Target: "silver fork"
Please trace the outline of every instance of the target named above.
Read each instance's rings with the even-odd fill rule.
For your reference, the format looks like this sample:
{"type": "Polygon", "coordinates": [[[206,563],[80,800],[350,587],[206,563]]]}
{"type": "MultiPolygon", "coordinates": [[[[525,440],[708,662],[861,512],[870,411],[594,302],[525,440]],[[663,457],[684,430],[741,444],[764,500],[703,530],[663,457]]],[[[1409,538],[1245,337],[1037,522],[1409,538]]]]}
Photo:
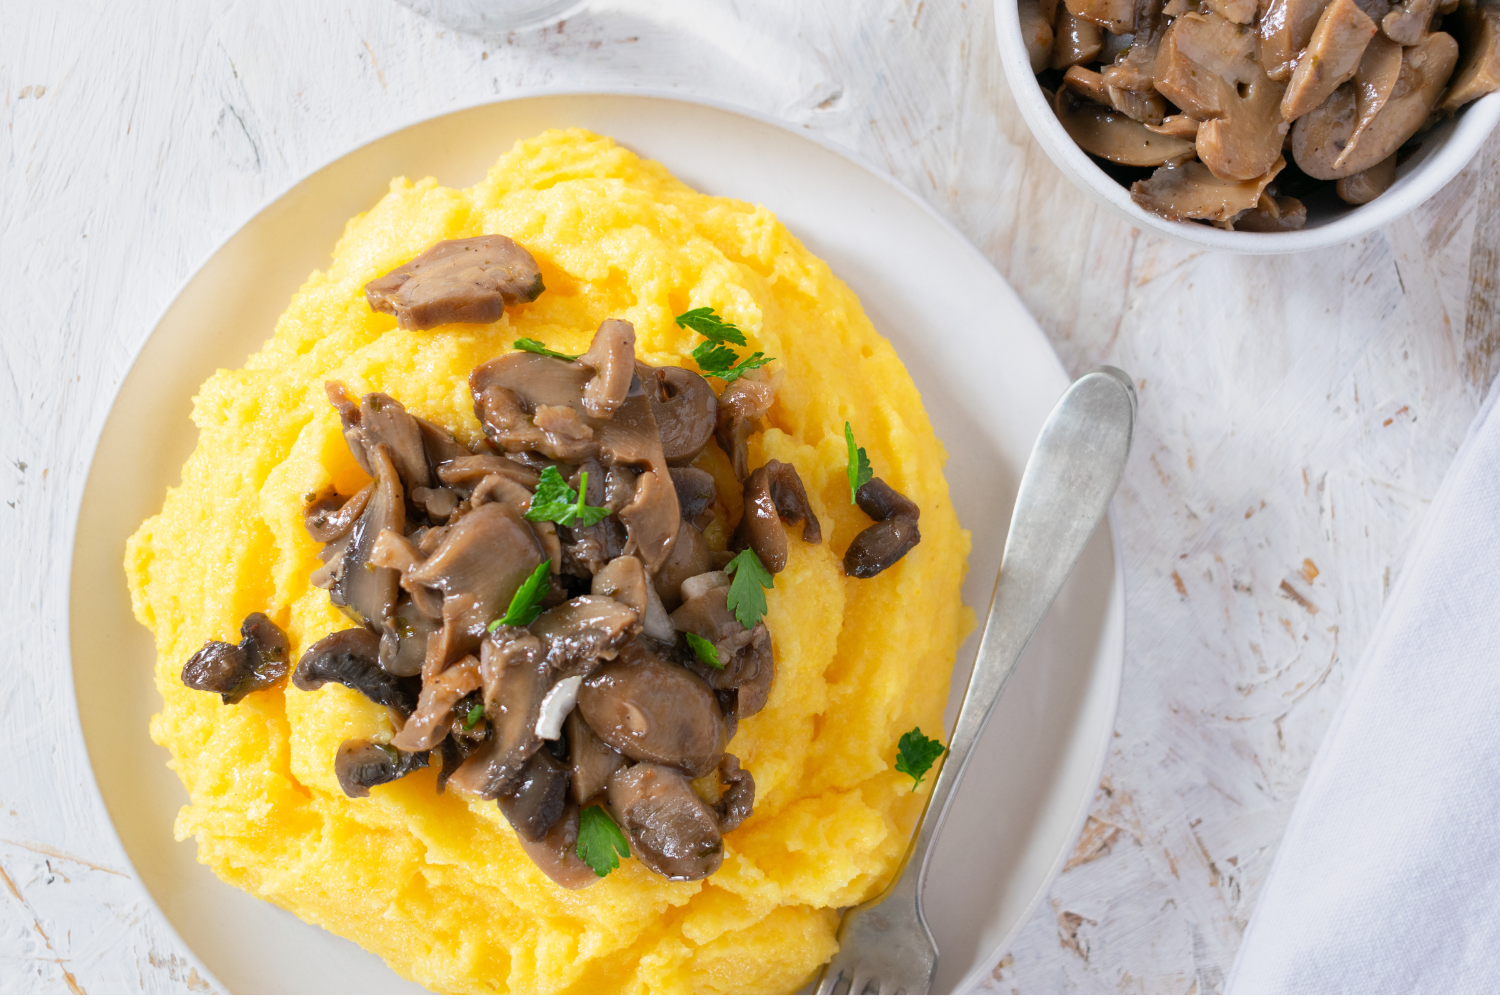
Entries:
{"type": "Polygon", "coordinates": [[[1115,367],[1099,367],[1083,375],[1068,388],[1047,419],[1023,473],[990,608],[973,669],[945,759],[897,879],[881,896],[846,911],[839,932],[840,948],[819,979],[818,994],[921,994],[930,990],[939,951],[925,921],[921,898],[933,845],[971,753],[1023,649],[1063,585],[1108,506],[1121,477],[1130,446],[1137,402],[1130,377],[1115,367]]]}

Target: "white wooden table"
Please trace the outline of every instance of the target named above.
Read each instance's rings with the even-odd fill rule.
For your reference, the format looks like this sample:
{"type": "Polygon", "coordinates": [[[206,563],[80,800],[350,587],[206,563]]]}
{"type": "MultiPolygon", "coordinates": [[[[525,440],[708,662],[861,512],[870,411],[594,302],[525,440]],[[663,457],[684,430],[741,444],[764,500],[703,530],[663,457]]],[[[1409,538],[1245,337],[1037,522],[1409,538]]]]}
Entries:
{"type": "Polygon", "coordinates": [[[1133,373],[1140,388],[1142,429],[1117,505],[1127,581],[1127,666],[1116,738],[1094,810],[1070,866],[991,977],[996,991],[1218,991],[1308,765],[1402,563],[1403,553],[1494,371],[1500,334],[1500,136],[1451,185],[1410,217],[1360,242],[1296,258],[1254,259],[1197,254],[1141,234],[1108,216],[1060,178],[1028,134],[1002,80],[988,0],[597,0],[590,12],[551,29],[486,40],[445,31],[387,0],[158,0],[148,5],[0,0],[6,30],[0,36],[0,272],[7,284],[0,334],[0,637],[0,728],[11,745],[0,778],[0,991],[195,991],[209,987],[131,881],[93,785],[77,727],[66,642],[67,576],[78,497],[109,400],[155,318],[193,268],[264,201],[316,166],[393,127],[468,103],[536,88],[642,85],[732,101],[798,124],[883,166],[951,218],[1014,284],[1073,371],[1108,361],[1133,373]]]}

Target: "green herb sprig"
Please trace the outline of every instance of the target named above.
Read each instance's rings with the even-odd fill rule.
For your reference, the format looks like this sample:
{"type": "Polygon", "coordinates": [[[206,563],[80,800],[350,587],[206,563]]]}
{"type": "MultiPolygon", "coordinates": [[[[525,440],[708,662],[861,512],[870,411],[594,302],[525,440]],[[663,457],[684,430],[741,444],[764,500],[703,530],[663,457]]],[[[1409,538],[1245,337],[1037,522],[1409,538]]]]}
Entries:
{"type": "Polygon", "coordinates": [[[767,609],[764,590],[774,588],[773,576],[760,561],[752,548],[746,548],[726,565],[725,571],[733,575],[727,597],[727,606],[744,628],[752,628],[761,620],[767,609]]]}
{"type": "Polygon", "coordinates": [[[692,329],[707,339],[692,350],[692,355],[703,375],[719,378],[727,383],[732,383],[749,371],[762,367],[774,359],[758,351],[742,361],[736,352],[726,345],[748,346],[745,336],[737,327],[718,316],[711,307],[699,307],[674,318],[679,328],[692,329]]]}
{"type": "Polygon", "coordinates": [[[541,611],[541,602],[549,588],[550,559],[543,561],[530,575],[512,597],[506,614],[501,618],[490,623],[488,627],[491,632],[503,625],[508,627],[523,628],[528,626],[537,618],[541,611]]]}
{"type": "Polygon", "coordinates": [[[855,503],[858,489],[873,477],[873,471],[865,449],[857,446],[850,423],[846,421],[845,428],[845,436],[847,451],[847,475],[850,488],[851,504],[855,503]]]}
{"type": "Polygon", "coordinates": [[[692,633],[684,633],[688,643],[697,658],[717,670],[723,670],[724,666],[720,659],[715,645],[707,639],[692,633]]]}
{"type": "Polygon", "coordinates": [[[566,361],[575,361],[581,355],[571,355],[551,350],[539,341],[531,338],[522,338],[514,341],[513,347],[520,350],[538,355],[566,361]]]}
{"type": "Polygon", "coordinates": [[[524,517],[532,522],[551,521],[558,524],[588,528],[609,516],[609,508],[589,506],[585,503],[588,475],[587,471],[580,474],[580,489],[575,493],[561,475],[556,466],[548,466],[541,474],[529,508],[524,517]]]}
{"type": "Polygon", "coordinates": [[[604,809],[596,804],[585,808],[580,815],[576,852],[578,857],[601,878],[607,876],[619,866],[620,860],[630,856],[629,843],[620,828],[604,809]]]}
{"type": "Polygon", "coordinates": [[[913,791],[917,788],[936,760],[947,750],[940,741],[926,737],[917,726],[902,735],[898,742],[898,751],[895,767],[897,771],[914,778],[913,791]]]}

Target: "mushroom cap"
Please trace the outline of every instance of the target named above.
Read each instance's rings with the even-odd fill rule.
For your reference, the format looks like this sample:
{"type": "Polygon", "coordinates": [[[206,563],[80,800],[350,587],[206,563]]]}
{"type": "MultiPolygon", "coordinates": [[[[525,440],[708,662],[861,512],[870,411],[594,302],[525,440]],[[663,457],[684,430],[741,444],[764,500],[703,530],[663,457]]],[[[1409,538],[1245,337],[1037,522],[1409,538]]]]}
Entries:
{"type": "Polygon", "coordinates": [[[695,778],[710,772],[716,765],[728,740],[723,717],[712,689],[693,672],[655,656],[636,643],[621,653],[620,658],[588,679],[579,693],[578,710],[599,738],[631,759],[669,765],[695,778]]]}
{"type": "Polygon", "coordinates": [[[335,776],[347,797],[354,798],[367,797],[371,787],[396,780],[429,765],[428,752],[404,753],[390,746],[365,739],[347,739],[341,743],[335,755],[334,766],[335,776]]]}
{"type": "Polygon", "coordinates": [[[534,301],[544,290],[543,279],[532,255],[508,237],[496,234],[441,242],[389,272],[365,285],[366,298],[372,310],[394,314],[403,329],[423,330],[447,323],[490,323],[500,318],[504,306],[534,301]]]}
{"type": "Polygon", "coordinates": [[[609,809],[630,841],[633,855],[653,871],[672,881],[696,881],[713,874],[723,861],[723,841],[715,811],[698,797],[685,774],[657,763],[639,763],[616,772],[609,781],[609,809]]]}

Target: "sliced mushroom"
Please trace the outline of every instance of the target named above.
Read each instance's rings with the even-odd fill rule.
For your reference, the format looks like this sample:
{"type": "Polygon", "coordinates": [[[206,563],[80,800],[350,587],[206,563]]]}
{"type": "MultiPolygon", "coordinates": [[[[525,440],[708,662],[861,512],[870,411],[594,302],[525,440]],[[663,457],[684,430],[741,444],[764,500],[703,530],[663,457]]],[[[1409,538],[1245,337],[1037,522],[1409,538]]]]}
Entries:
{"type": "Polygon", "coordinates": [[[442,595],[442,619],[453,651],[476,651],[489,623],[499,616],[522,583],[545,558],[532,528],[509,503],[487,503],[471,510],[450,526],[436,550],[422,565],[409,571],[404,578],[410,589],[428,588],[442,595]]]}
{"type": "Polygon", "coordinates": [[[666,610],[674,610],[681,604],[683,583],[690,578],[709,572],[712,568],[711,556],[702,534],[694,525],[684,521],[679,531],[678,537],[670,554],[653,578],[656,591],[666,610]]]}
{"type": "Polygon", "coordinates": [[[1095,61],[1102,44],[1102,30],[1098,24],[1076,16],[1064,7],[1059,5],[1054,24],[1054,39],[1050,62],[1053,69],[1065,69],[1070,66],[1095,61]]]}
{"type": "Polygon", "coordinates": [[[434,749],[442,743],[455,719],[454,707],[464,695],[480,687],[479,661],[470,654],[436,675],[424,680],[416,708],[392,741],[392,745],[402,751],[422,751],[434,749]]]}
{"type": "Polygon", "coordinates": [[[723,860],[723,841],[715,811],[696,795],[687,777],[672,768],[654,763],[641,763],[617,771],[609,782],[609,809],[631,842],[632,854],[654,872],[672,881],[690,881],[704,879],[716,871],[723,860]]]}
{"type": "Polygon", "coordinates": [[[1031,68],[1034,73],[1040,72],[1048,67],[1054,35],[1051,21],[1042,13],[1038,0],[1019,0],[1018,7],[1022,37],[1025,43],[1031,68]]]}
{"type": "MultiPolygon", "coordinates": [[[[1399,44],[1391,41],[1382,34],[1377,34],[1367,46],[1353,80],[1355,97],[1355,124],[1341,157],[1349,152],[1362,133],[1366,131],[1392,94],[1401,75],[1403,50],[1399,44]]],[[[1335,160],[1335,166],[1341,165],[1335,160]]]]}
{"type": "Polygon", "coordinates": [[[635,333],[631,323],[617,319],[607,319],[598,327],[589,350],[578,359],[593,369],[594,375],[585,385],[582,396],[583,410],[590,416],[599,420],[608,420],[623,402],[634,377],[635,363],[634,353],[635,333]]]}
{"type": "Polygon", "coordinates": [[[628,466],[639,470],[630,501],[618,510],[617,515],[627,532],[626,554],[637,554],[650,572],[654,573],[666,558],[674,544],[681,519],[676,494],[662,448],[661,440],[648,398],[638,379],[633,381],[629,393],[611,421],[604,426],[600,446],[601,455],[613,465],[628,466]]]}
{"type": "Polygon", "coordinates": [[[390,746],[365,739],[344,740],[336,752],[334,764],[335,775],[344,793],[351,798],[367,797],[371,787],[393,781],[428,766],[429,756],[428,752],[407,753],[390,746]]]}
{"type": "Polygon", "coordinates": [[[342,498],[330,490],[309,503],[305,510],[304,521],[307,531],[314,541],[326,544],[346,535],[362,512],[373,491],[373,483],[365,487],[349,498],[342,498]]]}
{"type": "Polygon", "coordinates": [[[673,485],[678,497],[678,503],[682,518],[701,530],[711,523],[714,515],[713,506],[717,498],[717,487],[713,475],[702,469],[689,466],[670,469],[673,485]]]}
{"type": "Polygon", "coordinates": [[[666,463],[674,467],[690,465],[712,438],[717,420],[718,403],[710,385],[701,375],[681,367],[654,368],[637,362],[636,369],[655,418],[666,463]]]}
{"type": "Polygon", "coordinates": [[[500,625],[481,645],[480,670],[485,709],[493,730],[492,737],[454,772],[449,782],[455,788],[487,799],[514,788],[525,761],[540,749],[543,741],[535,733],[541,703],[548,689],[543,641],[525,630],[500,625]]]}
{"type": "Polygon", "coordinates": [[[361,627],[334,633],[315,643],[304,653],[292,675],[292,683],[300,689],[309,691],[321,688],[325,683],[336,682],[357,691],[374,703],[397,710],[404,716],[409,716],[417,706],[417,694],[410,679],[391,677],[379,667],[379,640],[374,633],[361,627]]]}
{"type": "Polygon", "coordinates": [[[379,662],[382,669],[393,676],[402,677],[415,676],[421,672],[431,636],[442,628],[441,620],[424,614],[408,594],[403,596],[392,617],[383,622],[381,633],[379,662]]]}
{"type": "Polygon", "coordinates": [[[1352,0],[1332,0],[1320,16],[1307,49],[1298,59],[1281,104],[1281,114],[1284,121],[1291,122],[1321,105],[1336,88],[1354,76],[1359,67],[1364,51],[1377,30],[1375,22],[1352,0]]]}
{"type": "Polygon", "coordinates": [[[668,643],[676,642],[676,636],[666,612],[640,560],[633,556],[623,555],[613,560],[594,576],[591,585],[591,594],[612,598],[633,609],[640,617],[642,633],[668,643]]]}
{"type": "Polygon", "coordinates": [[[1413,46],[1419,43],[1427,31],[1438,5],[1438,0],[1404,0],[1387,13],[1381,21],[1381,28],[1388,38],[1404,46],[1413,46]]]}
{"type": "Polygon", "coordinates": [[[1088,153],[1116,163],[1131,166],[1154,166],[1191,156],[1194,148],[1192,143],[1154,133],[1141,122],[1092,102],[1078,99],[1070,87],[1059,88],[1055,100],[1055,111],[1061,124],[1075,142],[1088,153]]]}
{"type": "Polygon", "coordinates": [[[284,632],[263,613],[253,612],[242,621],[241,630],[242,639],[238,646],[215,640],[209,641],[188,660],[181,673],[182,683],[191,689],[220,694],[224,704],[235,704],[250,693],[271,687],[285,678],[289,666],[290,644],[284,632]]]}
{"type": "Polygon", "coordinates": [[[1070,13],[1076,16],[1095,23],[1116,35],[1131,33],[1134,29],[1135,5],[1133,0],[1069,0],[1066,7],[1070,13]]]}
{"type": "Polygon", "coordinates": [[[1174,19],[1166,32],[1158,49],[1154,71],[1155,89],[1190,116],[1205,121],[1230,115],[1242,98],[1238,90],[1264,79],[1265,75],[1254,58],[1255,39],[1253,34],[1217,14],[1188,13],[1174,19]]]}
{"type": "Polygon", "coordinates": [[[1191,143],[1195,140],[1201,123],[1185,115],[1178,114],[1165,117],[1159,125],[1148,124],[1147,128],[1159,134],[1184,140],[1191,143]]]}
{"type": "Polygon", "coordinates": [[[465,494],[492,475],[498,475],[509,479],[529,490],[534,490],[539,480],[538,472],[507,457],[492,455],[473,455],[442,462],[436,470],[439,481],[465,494]]]}
{"type": "Polygon", "coordinates": [[[371,455],[377,445],[385,445],[406,489],[431,485],[426,449],[421,428],[398,401],[385,393],[369,393],[356,405],[341,382],[331,381],[324,384],[326,395],[340,416],[346,442],[358,465],[369,474],[375,475],[375,465],[371,455]]]}
{"type": "Polygon", "coordinates": [[[727,786],[714,806],[721,834],[726,834],[737,828],[752,815],[755,790],[754,780],[748,771],[741,767],[739,759],[733,755],[725,754],[718,765],[718,776],[720,784],[727,786]]]}
{"type": "Polygon", "coordinates": [[[535,259],[522,247],[504,235],[488,235],[464,239],[441,241],[413,259],[365,285],[366,298],[372,310],[394,314],[401,329],[422,330],[449,323],[490,323],[499,319],[505,306],[535,301],[545,288],[535,259]]]}
{"type": "Polygon", "coordinates": [[[500,794],[497,798],[499,808],[524,841],[540,842],[561,818],[567,805],[568,770],[548,752],[544,750],[533,754],[519,773],[519,778],[514,787],[500,794]]]}
{"type": "Polygon", "coordinates": [[[597,454],[598,443],[592,427],[580,421],[565,421],[559,407],[583,414],[583,389],[596,372],[588,365],[517,351],[490,361],[473,370],[469,379],[476,414],[487,437],[503,451],[520,453],[535,451],[555,461],[578,462],[597,454]],[[532,417],[542,408],[553,430],[538,426],[532,417]],[[577,435],[562,433],[563,429],[578,431],[577,435]]]}
{"type": "Polygon", "coordinates": [[[742,481],[748,474],[748,437],[755,429],[759,420],[767,414],[774,400],[774,390],[767,384],[742,378],[727,386],[719,397],[715,439],[732,462],[736,477],[742,481]]]}
{"type": "Polygon", "coordinates": [[[398,595],[398,574],[393,570],[374,567],[370,556],[381,531],[389,530],[400,536],[405,532],[405,505],[401,482],[386,446],[382,444],[371,450],[370,459],[375,472],[374,491],[345,539],[327,545],[321,555],[331,577],[330,596],[332,602],[357,623],[374,629],[392,615],[398,595]]]}
{"type": "MultiPolygon", "coordinates": [[[[1453,29],[1461,47],[1461,60],[1450,82],[1449,89],[1438,110],[1449,115],[1462,106],[1500,88],[1500,7],[1493,3],[1474,5],[1460,5],[1455,15],[1453,29]]],[[[1450,25],[1445,15],[1444,26],[1450,25]]]]}
{"type": "Polygon", "coordinates": [[[605,596],[583,595],[569,600],[545,611],[531,624],[530,631],[543,641],[550,678],[554,679],[586,673],[601,659],[612,660],[623,646],[641,630],[641,615],[624,603],[605,596]]]}
{"type": "Polygon", "coordinates": [[[918,526],[919,512],[917,505],[876,477],[863,484],[856,493],[856,501],[861,510],[878,522],[857,534],[844,557],[845,574],[862,579],[872,577],[892,566],[920,541],[918,526]]]}
{"type": "Polygon", "coordinates": [[[1317,23],[1328,0],[1269,0],[1269,4],[1259,20],[1258,60],[1271,79],[1285,81],[1291,76],[1297,56],[1308,46],[1317,23]]]}
{"type": "Polygon", "coordinates": [[[741,539],[754,549],[762,564],[774,574],[785,568],[788,551],[787,535],[783,524],[804,523],[803,540],[810,543],[820,542],[822,538],[820,524],[810,505],[805,488],[794,466],[772,459],[744,480],[744,515],[738,530],[741,539]]]}
{"type": "Polygon", "coordinates": [[[1234,229],[1238,231],[1259,232],[1286,232],[1302,230],[1306,225],[1307,208],[1300,200],[1289,196],[1273,197],[1263,193],[1257,206],[1234,220],[1234,229]]]}
{"type": "Polygon", "coordinates": [[[700,636],[713,644],[721,667],[715,669],[694,658],[691,668],[717,691],[735,692],[733,715],[736,720],[749,717],[764,707],[775,676],[774,660],[770,633],[763,621],[747,630],[727,607],[728,579],[721,573],[712,573],[700,578],[704,584],[714,584],[706,589],[684,586],[684,595],[692,594],[672,615],[673,624],[680,631],[700,636]]]}
{"type": "Polygon", "coordinates": [[[1293,129],[1293,153],[1299,167],[1311,177],[1332,181],[1369,168],[1387,158],[1417,132],[1434,108],[1457,59],[1458,47],[1452,36],[1439,32],[1428,35],[1420,44],[1403,50],[1399,77],[1380,109],[1357,131],[1356,119],[1361,71],[1354,82],[1338,89],[1323,105],[1297,121],[1293,129]]]}
{"type": "Polygon", "coordinates": [[[635,643],[623,649],[618,659],[587,680],[579,694],[578,710],[599,738],[632,759],[670,765],[694,777],[709,773],[722,755],[727,738],[722,714],[711,688],[691,671],[657,657],[635,643]]]}
{"type": "Polygon", "coordinates": [[[1203,0],[1203,6],[1207,9],[1234,23],[1241,25],[1249,25],[1254,20],[1257,8],[1257,0],[1203,0]]]}
{"type": "Polygon", "coordinates": [[[1197,161],[1159,167],[1148,180],[1134,182],[1131,187],[1132,198],[1137,204],[1166,218],[1175,220],[1198,219],[1228,222],[1242,212],[1255,207],[1266,186],[1286,164],[1279,158],[1267,174],[1248,182],[1222,180],[1197,161]]]}
{"type": "Polygon", "coordinates": [[[1393,154],[1384,160],[1370,168],[1340,179],[1336,182],[1335,189],[1339,198],[1349,204],[1356,205],[1366,204],[1385,192],[1394,183],[1397,156],[1393,154]]]}
{"type": "Polygon", "coordinates": [[[1279,115],[1285,85],[1269,78],[1253,60],[1246,60],[1240,67],[1244,72],[1226,84],[1220,103],[1224,108],[1223,115],[1201,123],[1196,136],[1195,149],[1200,161],[1221,179],[1247,181],[1262,176],[1280,159],[1287,127],[1279,115]]]}
{"type": "Polygon", "coordinates": [[[565,728],[570,756],[570,790],[574,802],[583,805],[605,793],[610,777],[627,763],[624,756],[599,738],[584,720],[580,712],[575,709],[566,719],[565,728]]]}
{"type": "Polygon", "coordinates": [[[581,812],[576,805],[568,804],[561,817],[541,840],[532,841],[522,837],[520,841],[522,847],[542,872],[563,888],[576,891],[598,881],[598,876],[579,857],[576,851],[581,812]]]}

